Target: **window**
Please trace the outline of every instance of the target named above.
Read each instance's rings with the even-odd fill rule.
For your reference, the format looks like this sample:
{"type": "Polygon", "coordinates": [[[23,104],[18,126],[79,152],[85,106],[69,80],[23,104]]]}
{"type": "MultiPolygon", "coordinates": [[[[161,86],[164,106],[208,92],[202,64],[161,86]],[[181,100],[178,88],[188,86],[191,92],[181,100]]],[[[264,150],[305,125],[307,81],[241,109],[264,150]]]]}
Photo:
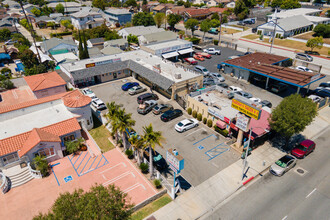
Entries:
{"type": "Polygon", "coordinates": [[[87,125],[90,125],[90,122],[87,118],[87,125]]]}
{"type": "Polygon", "coordinates": [[[75,136],[72,134],[64,137],[63,136],[63,140],[64,142],[69,141],[75,140],[75,136]]]}
{"type": "Polygon", "coordinates": [[[80,21],[84,21],[84,18],[80,18],[80,21]]]}
{"type": "Polygon", "coordinates": [[[2,160],[4,165],[6,165],[14,162],[19,160],[18,155],[17,157],[17,153],[14,153],[3,157],[2,160]]]}
{"type": "Polygon", "coordinates": [[[35,152],[35,156],[45,156],[47,158],[51,157],[55,155],[55,152],[54,147],[49,147],[51,148],[46,148],[39,150],[36,154],[35,152]]]}

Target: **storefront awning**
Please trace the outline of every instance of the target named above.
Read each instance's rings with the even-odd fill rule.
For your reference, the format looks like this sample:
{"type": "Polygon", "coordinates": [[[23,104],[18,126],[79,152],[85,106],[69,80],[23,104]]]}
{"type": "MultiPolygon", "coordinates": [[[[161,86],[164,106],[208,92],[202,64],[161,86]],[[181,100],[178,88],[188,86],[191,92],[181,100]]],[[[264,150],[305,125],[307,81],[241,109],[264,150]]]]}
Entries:
{"type": "Polygon", "coordinates": [[[193,52],[195,51],[191,48],[187,48],[187,49],[180,50],[177,52],[181,55],[193,52]]]}
{"type": "Polygon", "coordinates": [[[176,52],[169,52],[171,53],[162,54],[162,57],[166,59],[169,58],[174,57],[180,55],[176,52]]]}
{"type": "Polygon", "coordinates": [[[216,123],[217,127],[219,127],[221,129],[225,129],[226,127],[226,123],[220,120],[219,119],[216,123]]]}

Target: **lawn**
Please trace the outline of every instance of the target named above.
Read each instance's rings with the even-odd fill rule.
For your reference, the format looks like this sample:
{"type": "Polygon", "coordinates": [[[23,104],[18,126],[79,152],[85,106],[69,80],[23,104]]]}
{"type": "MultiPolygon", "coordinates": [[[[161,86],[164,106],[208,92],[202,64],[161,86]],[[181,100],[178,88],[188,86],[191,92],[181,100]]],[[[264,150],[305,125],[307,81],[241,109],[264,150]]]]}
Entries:
{"type": "Polygon", "coordinates": [[[131,217],[131,220],[141,220],[159,209],[172,201],[172,199],[167,195],[169,194],[166,194],[139,210],[133,213],[131,217]]]}
{"type": "MultiPolygon", "coordinates": [[[[309,32],[305,33],[294,36],[294,38],[308,40],[315,37],[312,35],[315,33],[312,31],[309,32]]],[[[323,40],[325,44],[330,44],[330,38],[324,38],[323,40]]]]}
{"type": "Polygon", "coordinates": [[[114,148],[114,146],[110,143],[111,142],[107,139],[111,136],[109,130],[93,115],[94,126],[92,130],[89,131],[89,132],[103,152],[106,152],[114,148]]]}
{"type": "Polygon", "coordinates": [[[221,32],[223,33],[221,34],[231,34],[241,32],[241,31],[229,28],[222,28],[221,32]]]}
{"type": "Polygon", "coordinates": [[[229,25],[231,26],[241,28],[243,28],[243,32],[244,31],[248,29],[248,27],[237,25],[229,25]]]}
{"type": "Polygon", "coordinates": [[[259,35],[255,34],[250,34],[248,35],[242,36],[242,38],[249,39],[250,40],[254,40],[259,38],[259,35]]]}

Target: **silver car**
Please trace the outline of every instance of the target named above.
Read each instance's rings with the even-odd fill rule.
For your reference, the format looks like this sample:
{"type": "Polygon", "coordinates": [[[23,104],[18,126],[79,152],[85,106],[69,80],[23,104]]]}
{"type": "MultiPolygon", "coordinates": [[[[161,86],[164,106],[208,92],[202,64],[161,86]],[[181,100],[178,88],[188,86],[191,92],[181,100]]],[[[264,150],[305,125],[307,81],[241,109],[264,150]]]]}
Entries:
{"type": "Polygon", "coordinates": [[[135,86],[131,88],[128,90],[128,92],[131,96],[132,95],[138,94],[143,92],[147,90],[147,89],[140,86],[135,86]]]}
{"type": "Polygon", "coordinates": [[[286,172],[296,165],[296,161],[297,159],[293,156],[289,155],[285,155],[273,164],[270,168],[270,173],[277,176],[281,176],[286,172]]]}
{"type": "Polygon", "coordinates": [[[137,112],[140,114],[144,115],[148,113],[157,105],[157,101],[155,100],[147,100],[149,101],[145,101],[143,104],[139,104],[138,109],[137,107],[137,112]]]}
{"type": "Polygon", "coordinates": [[[212,72],[208,74],[210,75],[208,76],[210,76],[214,79],[215,79],[219,82],[224,82],[225,80],[225,78],[220,75],[222,74],[212,72]]]}

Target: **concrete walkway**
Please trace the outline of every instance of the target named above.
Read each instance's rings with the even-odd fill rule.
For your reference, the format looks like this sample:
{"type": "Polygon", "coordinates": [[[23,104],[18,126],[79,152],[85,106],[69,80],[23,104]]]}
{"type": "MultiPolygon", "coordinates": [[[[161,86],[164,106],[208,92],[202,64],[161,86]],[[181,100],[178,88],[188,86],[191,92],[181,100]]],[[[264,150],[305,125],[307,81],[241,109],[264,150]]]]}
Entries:
{"type": "Polygon", "coordinates": [[[330,127],[330,107],[325,107],[318,112],[318,115],[310,125],[306,127],[304,131],[302,133],[306,138],[310,139],[314,139],[318,136],[322,134],[323,130],[324,132],[329,125],[330,127]]]}

